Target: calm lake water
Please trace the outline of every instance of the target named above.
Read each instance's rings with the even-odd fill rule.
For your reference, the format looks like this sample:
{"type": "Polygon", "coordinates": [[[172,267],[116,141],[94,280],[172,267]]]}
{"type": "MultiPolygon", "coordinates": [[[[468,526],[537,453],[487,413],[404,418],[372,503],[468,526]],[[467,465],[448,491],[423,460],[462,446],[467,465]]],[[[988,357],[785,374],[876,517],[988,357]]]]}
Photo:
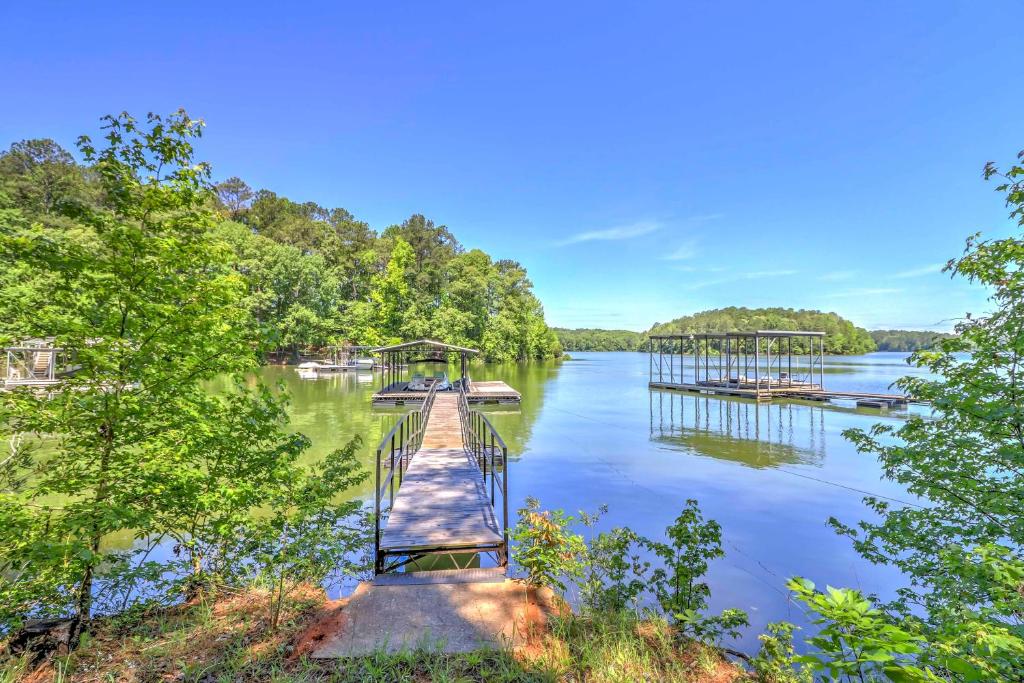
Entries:
{"type": "MultiPolygon", "coordinates": [[[[710,566],[711,608],[738,607],[750,613],[751,630],[737,646],[749,652],[758,649],[756,637],[767,622],[780,619],[803,622],[801,610],[788,600],[784,584],[789,576],[804,575],[819,585],[855,587],[887,598],[901,582],[897,572],[861,561],[847,541],[826,527],[830,515],[850,524],[872,515],[860,500],[868,493],[910,503],[915,500],[898,486],[882,480],[876,459],[858,453],[840,434],[846,429],[902,419],[905,413],[798,402],[761,404],[734,398],[703,397],[648,390],[648,355],[640,353],[574,353],[571,360],[555,363],[473,366],[473,379],[502,379],[523,393],[522,405],[485,407],[509,447],[510,510],[520,507],[527,496],[537,497],[544,507],[593,511],[605,503],[609,509],[601,527],[628,526],[641,534],[659,538],[689,497],[699,501],[705,516],[721,523],[726,556],[710,566]]],[[[378,376],[343,374],[316,380],[300,380],[294,368],[268,367],[259,372],[266,381],[283,381],[292,395],[292,427],[313,439],[312,460],[360,435],[364,462],[370,466],[373,449],[404,409],[371,409],[370,400],[378,376]]],[[[906,366],[906,353],[876,353],[863,356],[825,358],[827,388],[884,392],[897,377],[921,371],[906,366]]],[[[354,495],[371,500],[372,481],[354,495]]]]}

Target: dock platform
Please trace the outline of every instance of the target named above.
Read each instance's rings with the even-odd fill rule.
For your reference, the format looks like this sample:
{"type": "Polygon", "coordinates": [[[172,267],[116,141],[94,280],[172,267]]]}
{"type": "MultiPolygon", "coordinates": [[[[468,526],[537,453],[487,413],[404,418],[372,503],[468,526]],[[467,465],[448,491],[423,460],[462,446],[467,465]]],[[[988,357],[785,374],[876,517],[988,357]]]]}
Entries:
{"type": "MultiPolygon", "coordinates": [[[[469,404],[515,404],[521,402],[521,394],[503,381],[472,381],[466,397],[469,404]]],[[[421,403],[427,395],[427,391],[408,391],[409,381],[398,381],[391,384],[373,394],[372,401],[374,405],[403,405],[421,403]]],[[[445,394],[454,392],[438,392],[439,397],[445,394]]]]}
{"type": "Polygon", "coordinates": [[[431,390],[423,397],[422,405],[406,414],[382,442],[377,452],[376,483],[376,543],[375,576],[406,568],[428,555],[467,555],[492,554],[501,568],[507,566],[508,528],[506,446],[483,414],[469,408],[468,392],[431,390]],[[496,503],[501,503],[502,518],[499,524],[496,503]]]}
{"type": "Polygon", "coordinates": [[[651,381],[649,388],[703,394],[734,396],[764,402],[779,399],[790,399],[827,402],[838,400],[855,401],[858,407],[893,408],[903,408],[915,401],[903,395],[827,390],[819,386],[798,386],[774,385],[769,388],[765,385],[759,388],[741,383],[712,382],[688,383],[680,383],[651,381]]]}

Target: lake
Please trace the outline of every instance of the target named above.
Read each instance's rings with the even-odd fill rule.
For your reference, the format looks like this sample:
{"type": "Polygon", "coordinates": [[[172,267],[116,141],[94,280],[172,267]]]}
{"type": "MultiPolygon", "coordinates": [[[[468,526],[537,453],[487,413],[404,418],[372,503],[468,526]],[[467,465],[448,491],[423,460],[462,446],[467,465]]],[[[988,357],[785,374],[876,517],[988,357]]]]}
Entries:
{"type": "MultiPolygon", "coordinates": [[[[660,538],[688,498],[697,498],[706,517],[721,523],[725,557],[712,563],[708,578],[712,609],[741,608],[749,613],[752,627],[737,647],[751,653],[758,648],[757,635],[768,621],[783,619],[802,623],[800,608],[789,601],[784,584],[789,576],[802,575],[820,585],[854,587],[888,598],[902,581],[896,571],[865,562],[825,524],[830,515],[850,524],[872,515],[860,500],[868,494],[886,497],[896,504],[915,500],[897,485],[883,481],[875,458],[860,454],[841,436],[844,429],[900,420],[903,413],[805,402],[756,403],[739,399],[648,390],[648,356],[644,353],[575,353],[564,362],[473,366],[470,373],[476,380],[502,379],[524,394],[521,405],[484,408],[509,446],[510,510],[520,507],[527,496],[539,498],[543,507],[593,511],[604,503],[610,508],[600,527],[627,526],[644,535],[660,538]]],[[[369,402],[379,376],[344,373],[317,380],[300,380],[294,368],[266,367],[259,372],[266,381],[283,381],[292,395],[292,427],[312,438],[311,461],[359,435],[365,464],[371,464],[373,449],[404,408],[372,409],[369,402]]],[[[899,376],[922,372],[905,364],[906,353],[876,353],[863,356],[826,357],[826,387],[833,389],[884,392],[899,376]]],[[[372,480],[355,494],[371,500],[372,480]]]]}

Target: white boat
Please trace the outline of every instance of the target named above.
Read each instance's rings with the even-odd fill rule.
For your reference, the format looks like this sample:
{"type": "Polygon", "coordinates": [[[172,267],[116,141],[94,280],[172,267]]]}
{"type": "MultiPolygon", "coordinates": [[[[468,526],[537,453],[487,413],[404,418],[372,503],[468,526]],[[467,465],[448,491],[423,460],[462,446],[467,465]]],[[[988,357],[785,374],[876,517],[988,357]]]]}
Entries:
{"type": "Polygon", "coordinates": [[[298,365],[297,371],[301,379],[318,379],[321,364],[315,361],[307,361],[309,362],[304,362],[298,365]]]}

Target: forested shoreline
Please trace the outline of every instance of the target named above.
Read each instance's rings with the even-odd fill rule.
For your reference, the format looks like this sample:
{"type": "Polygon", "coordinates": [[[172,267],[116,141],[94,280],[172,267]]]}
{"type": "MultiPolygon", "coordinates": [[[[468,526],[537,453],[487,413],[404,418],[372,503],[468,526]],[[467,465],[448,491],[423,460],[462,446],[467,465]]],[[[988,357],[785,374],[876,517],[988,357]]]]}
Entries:
{"type": "Polygon", "coordinates": [[[903,352],[912,352],[920,350],[928,350],[937,347],[942,340],[955,336],[948,333],[925,331],[901,330],[871,330],[870,334],[876,345],[876,350],[880,351],[903,352]]]}
{"type": "MultiPolygon", "coordinates": [[[[561,354],[557,338],[545,323],[543,308],[522,265],[510,259],[495,259],[479,249],[466,249],[448,228],[418,214],[378,232],[343,208],[328,208],[313,202],[297,202],[266,189],[254,190],[236,176],[202,190],[215,227],[205,237],[211,249],[230,247],[232,268],[245,279],[246,304],[259,331],[261,356],[295,360],[301,353],[330,345],[377,345],[426,337],[480,349],[485,360],[499,362],[551,358],[561,354]]],[[[72,218],[94,210],[100,200],[99,175],[94,165],[82,164],[50,138],[16,142],[0,155],[0,211],[14,213],[56,239],[77,239],[87,247],[91,237],[72,218]]],[[[7,321],[0,334],[5,340],[50,335],[50,331],[22,323],[31,316],[20,315],[45,299],[47,285],[38,275],[10,263],[0,270],[0,319],[7,321]]]]}
{"type": "Polygon", "coordinates": [[[711,332],[748,332],[766,329],[808,330],[826,332],[825,352],[837,355],[853,355],[877,351],[912,351],[931,348],[940,340],[952,336],[944,333],[898,330],[867,331],[835,313],[813,310],[801,310],[786,308],[759,308],[730,307],[703,311],[678,318],[666,323],[656,323],[645,332],[583,328],[553,328],[564,351],[644,351],[651,335],[704,333],[711,332]]]}

